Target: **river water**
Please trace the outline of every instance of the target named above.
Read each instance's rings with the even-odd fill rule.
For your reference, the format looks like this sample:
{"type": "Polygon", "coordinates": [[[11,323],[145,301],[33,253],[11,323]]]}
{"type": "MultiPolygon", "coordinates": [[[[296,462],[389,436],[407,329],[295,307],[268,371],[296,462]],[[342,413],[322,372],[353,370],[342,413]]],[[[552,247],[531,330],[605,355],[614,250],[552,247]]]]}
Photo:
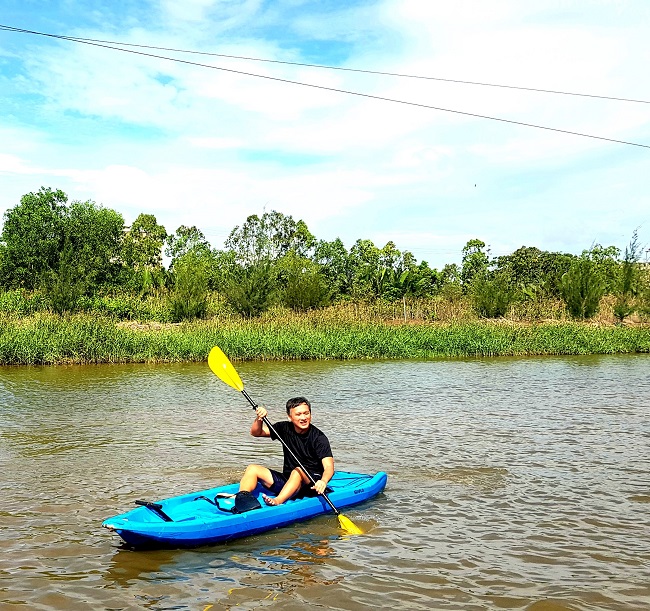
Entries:
{"type": "Polygon", "coordinates": [[[269,408],[271,420],[282,420],[287,397],[304,394],[313,401],[314,423],[329,434],[339,469],[366,472],[385,471],[390,475],[385,493],[344,513],[367,532],[361,536],[344,536],[330,515],[231,543],[189,550],[132,551],[99,525],[106,518],[131,508],[136,498],[158,499],[238,480],[248,461],[280,466],[281,447],[276,443],[247,436],[253,413],[244,398],[214,377],[205,364],[0,368],[0,609],[265,609],[422,609],[562,611],[650,610],[650,356],[629,356],[376,362],[237,363],[250,395],[269,408]]]}

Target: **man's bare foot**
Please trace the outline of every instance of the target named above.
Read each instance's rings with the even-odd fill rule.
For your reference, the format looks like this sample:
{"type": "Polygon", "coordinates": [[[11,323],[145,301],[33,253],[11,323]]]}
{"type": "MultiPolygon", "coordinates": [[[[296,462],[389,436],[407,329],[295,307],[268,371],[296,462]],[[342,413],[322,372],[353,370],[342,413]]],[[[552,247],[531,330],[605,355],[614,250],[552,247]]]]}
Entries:
{"type": "Polygon", "coordinates": [[[279,504],[275,498],[267,496],[266,494],[263,494],[262,497],[265,503],[270,506],[276,506],[279,504]]]}

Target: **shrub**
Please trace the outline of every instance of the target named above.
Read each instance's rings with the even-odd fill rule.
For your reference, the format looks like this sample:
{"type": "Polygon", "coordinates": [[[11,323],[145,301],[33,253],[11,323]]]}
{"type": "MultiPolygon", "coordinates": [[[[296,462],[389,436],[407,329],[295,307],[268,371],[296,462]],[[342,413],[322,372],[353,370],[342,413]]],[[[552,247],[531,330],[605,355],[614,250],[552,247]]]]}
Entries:
{"type": "Polygon", "coordinates": [[[599,270],[597,263],[588,258],[584,257],[573,262],[569,270],[562,276],[561,287],[562,297],[567,305],[567,309],[572,317],[578,319],[591,319],[597,312],[601,299],[605,293],[605,282],[599,270]]]}
{"type": "Polygon", "coordinates": [[[474,309],[479,316],[486,318],[500,318],[505,316],[514,300],[514,291],[510,286],[506,278],[502,275],[497,275],[492,278],[483,278],[475,277],[471,285],[470,292],[474,309]]]}

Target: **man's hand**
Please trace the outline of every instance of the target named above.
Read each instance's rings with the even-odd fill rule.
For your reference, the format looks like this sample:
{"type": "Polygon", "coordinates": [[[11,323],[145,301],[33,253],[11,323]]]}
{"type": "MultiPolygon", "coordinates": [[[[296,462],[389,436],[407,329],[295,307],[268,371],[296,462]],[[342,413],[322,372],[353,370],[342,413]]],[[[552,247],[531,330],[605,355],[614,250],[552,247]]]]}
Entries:
{"type": "Polygon", "coordinates": [[[264,407],[258,406],[256,409],[256,417],[251,427],[250,432],[253,437],[270,437],[270,432],[264,421],[266,417],[268,412],[264,407]]]}
{"type": "Polygon", "coordinates": [[[321,480],[318,480],[312,488],[314,490],[319,494],[323,494],[327,488],[327,484],[321,480]]]}

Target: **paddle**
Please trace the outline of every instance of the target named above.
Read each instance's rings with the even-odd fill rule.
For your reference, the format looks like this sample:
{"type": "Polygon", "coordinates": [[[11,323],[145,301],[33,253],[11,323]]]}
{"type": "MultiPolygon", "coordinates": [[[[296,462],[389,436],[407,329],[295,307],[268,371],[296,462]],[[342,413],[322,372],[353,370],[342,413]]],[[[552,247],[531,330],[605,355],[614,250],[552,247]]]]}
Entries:
{"type": "MultiPolygon", "coordinates": [[[[208,363],[211,370],[216,375],[224,382],[233,388],[241,392],[255,410],[259,407],[248,394],[240,377],[228,358],[219,347],[215,346],[210,352],[208,358],[208,363]]],[[[339,511],[326,494],[322,492],[322,495],[337,516],[340,527],[344,530],[351,534],[363,534],[363,531],[358,527],[348,518],[339,512],[339,511]]],[[[293,452],[284,441],[277,433],[267,417],[264,417],[263,421],[266,426],[272,431],[302,470],[309,478],[313,485],[317,484],[311,475],[300,462],[293,452]]]]}

